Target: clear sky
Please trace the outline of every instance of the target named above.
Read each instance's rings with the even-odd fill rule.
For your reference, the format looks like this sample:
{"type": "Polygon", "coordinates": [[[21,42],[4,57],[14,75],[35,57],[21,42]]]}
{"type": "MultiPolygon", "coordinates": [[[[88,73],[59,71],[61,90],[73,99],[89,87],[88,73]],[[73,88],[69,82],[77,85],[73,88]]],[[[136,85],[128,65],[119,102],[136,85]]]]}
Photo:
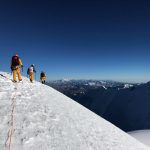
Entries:
{"type": "Polygon", "coordinates": [[[6,71],[10,71],[10,60],[12,55],[17,52],[20,56],[26,69],[30,64],[35,63],[38,73],[42,70],[46,72],[49,79],[60,79],[64,78],[83,79],[108,79],[120,81],[141,82],[150,80],[150,1],[146,0],[96,0],[39,0],[0,0],[0,70],[6,71]]]}

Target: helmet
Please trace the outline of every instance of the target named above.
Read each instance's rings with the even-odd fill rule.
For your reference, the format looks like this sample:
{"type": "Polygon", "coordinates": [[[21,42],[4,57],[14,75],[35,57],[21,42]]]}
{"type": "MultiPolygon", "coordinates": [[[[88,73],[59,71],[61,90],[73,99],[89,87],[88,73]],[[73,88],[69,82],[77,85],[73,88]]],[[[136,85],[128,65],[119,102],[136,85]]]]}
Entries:
{"type": "Polygon", "coordinates": [[[34,64],[30,65],[33,67],[34,67],[34,64]]]}
{"type": "Polygon", "coordinates": [[[17,53],[13,56],[19,56],[17,53]]]}

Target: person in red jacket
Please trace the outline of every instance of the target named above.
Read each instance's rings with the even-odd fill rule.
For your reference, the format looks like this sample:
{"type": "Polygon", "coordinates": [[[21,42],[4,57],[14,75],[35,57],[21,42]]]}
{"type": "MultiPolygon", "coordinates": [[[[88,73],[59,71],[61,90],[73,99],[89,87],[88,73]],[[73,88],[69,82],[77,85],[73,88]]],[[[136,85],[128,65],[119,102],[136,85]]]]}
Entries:
{"type": "Polygon", "coordinates": [[[21,81],[22,81],[21,75],[20,71],[21,73],[20,68],[22,67],[23,69],[23,65],[21,59],[20,59],[18,54],[16,54],[12,57],[11,64],[11,68],[13,75],[13,82],[17,82],[17,77],[18,75],[18,80],[21,81]]]}

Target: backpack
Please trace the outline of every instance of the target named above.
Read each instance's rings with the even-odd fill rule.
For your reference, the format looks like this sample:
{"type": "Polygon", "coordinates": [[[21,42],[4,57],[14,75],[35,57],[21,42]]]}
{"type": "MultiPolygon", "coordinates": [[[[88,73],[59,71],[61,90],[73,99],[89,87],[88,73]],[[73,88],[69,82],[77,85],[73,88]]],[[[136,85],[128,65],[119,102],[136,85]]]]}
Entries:
{"type": "Polygon", "coordinates": [[[45,73],[43,71],[41,74],[41,77],[45,77],[45,73]]]}
{"type": "Polygon", "coordinates": [[[20,64],[19,57],[17,56],[13,56],[12,59],[12,66],[19,66],[20,64]]]}
{"type": "Polygon", "coordinates": [[[27,71],[28,76],[29,74],[34,72],[34,68],[33,67],[29,67],[27,71]]]}

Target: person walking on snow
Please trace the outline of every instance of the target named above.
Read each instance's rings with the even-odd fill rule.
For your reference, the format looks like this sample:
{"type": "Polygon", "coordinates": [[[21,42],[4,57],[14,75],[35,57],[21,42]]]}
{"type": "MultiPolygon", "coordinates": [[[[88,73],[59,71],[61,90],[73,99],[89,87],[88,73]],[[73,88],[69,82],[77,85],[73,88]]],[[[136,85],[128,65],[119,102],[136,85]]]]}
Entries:
{"type": "Polygon", "coordinates": [[[40,77],[42,84],[44,84],[46,80],[46,76],[45,72],[42,71],[40,75],[40,77]]]}
{"type": "Polygon", "coordinates": [[[20,70],[21,67],[23,70],[23,65],[21,60],[18,55],[19,54],[15,54],[12,58],[11,63],[11,68],[13,75],[13,82],[17,82],[17,77],[18,75],[18,80],[21,81],[22,81],[20,70]]]}
{"type": "Polygon", "coordinates": [[[27,73],[29,76],[30,81],[33,82],[34,78],[34,73],[36,73],[36,71],[33,63],[29,68],[28,67],[27,73]]]}

